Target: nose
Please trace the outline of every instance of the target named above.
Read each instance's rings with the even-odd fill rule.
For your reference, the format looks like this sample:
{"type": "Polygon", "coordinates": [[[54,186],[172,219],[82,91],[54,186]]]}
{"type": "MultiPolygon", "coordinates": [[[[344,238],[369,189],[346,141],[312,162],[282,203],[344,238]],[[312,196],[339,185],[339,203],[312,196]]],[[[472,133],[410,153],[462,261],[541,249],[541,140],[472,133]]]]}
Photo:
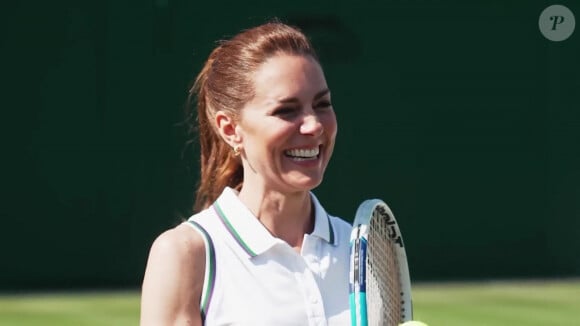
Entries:
{"type": "Polygon", "coordinates": [[[307,114],[303,119],[302,123],[300,127],[300,132],[303,134],[308,135],[319,136],[323,133],[324,129],[322,124],[320,120],[316,115],[317,114],[307,114]]]}

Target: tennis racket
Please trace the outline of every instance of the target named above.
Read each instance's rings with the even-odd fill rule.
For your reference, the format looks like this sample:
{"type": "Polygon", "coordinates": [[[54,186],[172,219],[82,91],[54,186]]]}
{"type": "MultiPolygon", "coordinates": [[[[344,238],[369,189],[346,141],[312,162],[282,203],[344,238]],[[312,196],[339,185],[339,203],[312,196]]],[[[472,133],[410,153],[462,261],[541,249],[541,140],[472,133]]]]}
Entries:
{"type": "Polygon", "coordinates": [[[405,249],[400,230],[393,214],[389,208],[382,200],[376,199],[363,201],[357,210],[350,239],[350,273],[349,277],[350,289],[349,296],[352,326],[396,326],[403,322],[412,320],[412,307],[410,278],[405,249]]]}

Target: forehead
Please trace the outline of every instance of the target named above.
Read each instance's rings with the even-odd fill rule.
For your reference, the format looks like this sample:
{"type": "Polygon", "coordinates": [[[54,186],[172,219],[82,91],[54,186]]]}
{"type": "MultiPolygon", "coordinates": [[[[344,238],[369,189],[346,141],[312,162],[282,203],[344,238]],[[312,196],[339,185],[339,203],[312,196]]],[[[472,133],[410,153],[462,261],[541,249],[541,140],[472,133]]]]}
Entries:
{"type": "Polygon", "coordinates": [[[254,88],[256,98],[260,97],[275,98],[310,93],[308,92],[316,93],[328,87],[320,64],[311,56],[279,54],[270,58],[261,65],[256,71],[253,76],[254,88]]]}

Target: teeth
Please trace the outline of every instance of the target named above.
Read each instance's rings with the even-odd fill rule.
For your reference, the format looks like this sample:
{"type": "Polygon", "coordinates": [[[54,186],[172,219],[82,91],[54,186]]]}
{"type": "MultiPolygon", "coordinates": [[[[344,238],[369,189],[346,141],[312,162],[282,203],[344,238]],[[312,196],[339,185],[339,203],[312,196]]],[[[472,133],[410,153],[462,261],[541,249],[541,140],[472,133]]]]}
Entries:
{"type": "Polygon", "coordinates": [[[289,156],[303,158],[312,158],[316,157],[319,153],[319,149],[317,146],[316,148],[308,149],[294,149],[285,151],[285,154],[289,156]]]}

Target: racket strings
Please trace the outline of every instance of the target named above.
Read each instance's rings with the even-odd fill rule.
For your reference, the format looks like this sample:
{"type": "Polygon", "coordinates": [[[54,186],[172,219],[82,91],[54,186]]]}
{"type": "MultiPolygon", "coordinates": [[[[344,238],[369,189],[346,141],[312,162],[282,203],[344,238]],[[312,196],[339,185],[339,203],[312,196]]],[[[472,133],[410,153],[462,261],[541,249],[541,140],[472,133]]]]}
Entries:
{"type": "Polygon", "coordinates": [[[394,326],[398,325],[402,319],[401,286],[399,271],[399,267],[397,262],[395,248],[396,244],[389,238],[389,227],[385,218],[381,217],[371,219],[368,242],[369,246],[367,253],[367,305],[369,326],[381,325],[394,326]]]}

